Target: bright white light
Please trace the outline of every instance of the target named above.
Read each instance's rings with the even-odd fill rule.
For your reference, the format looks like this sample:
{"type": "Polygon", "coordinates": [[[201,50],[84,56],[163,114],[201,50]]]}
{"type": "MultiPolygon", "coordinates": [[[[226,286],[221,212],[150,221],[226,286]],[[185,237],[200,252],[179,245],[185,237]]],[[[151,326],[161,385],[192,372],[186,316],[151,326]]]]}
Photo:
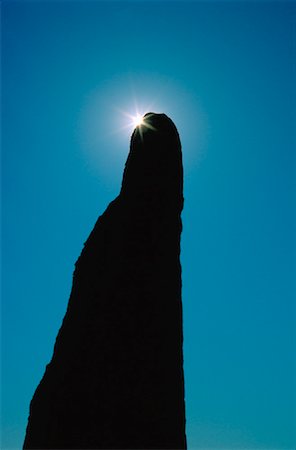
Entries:
{"type": "Polygon", "coordinates": [[[195,169],[203,157],[206,150],[209,130],[207,116],[200,103],[199,92],[184,86],[177,80],[171,79],[158,73],[121,74],[102,82],[99,86],[85,96],[80,113],[78,135],[81,149],[84,153],[88,169],[98,174],[100,180],[109,186],[113,181],[116,188],[129,151],[130,136],[135,132],[137,136],[145,138],[147,131],[152,128],[148,117],[143,117],[148,112],[164,113],[174,121],[180,134],[183,152],[183,163],[187,173],[195,169]]]}
{"type": "Polygon", "coordinates": [[[144,124],[144,119],[142,115],[138,114],[137,115],[133,117],[133,126],[136,127],[140,126],[144,124]]]}

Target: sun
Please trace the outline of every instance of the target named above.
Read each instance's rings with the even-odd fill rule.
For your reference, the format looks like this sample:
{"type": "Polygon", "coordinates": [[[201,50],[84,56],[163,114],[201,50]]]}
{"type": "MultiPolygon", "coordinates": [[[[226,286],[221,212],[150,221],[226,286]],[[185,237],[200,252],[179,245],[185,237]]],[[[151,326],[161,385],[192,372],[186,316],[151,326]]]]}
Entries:
{"type": "Polygon", "coordinates": [[[134,115],[132,119],[133,125],[134,127],[138,127],[144,124],[144,117],[142,115],[138,114],[137,113],[135,117],[134,115]]]}
{"type": "Polygon", "coordinates": [[[136,104],[133,110],[129,112],[120,108],[116,107],[116,110],[121,113],[122,116],[126,117],[125,122],[119,129],[118,132],[126,129],[129,130],[129,133],[134,131],[138,133],[143,140],[144,133],[149,129],[155,131],[155,129],[149,121],[149,119],[145,116],[149,115],[143,111],[150,111],[152,107],[146,108],[139,108],[136,104]]]}

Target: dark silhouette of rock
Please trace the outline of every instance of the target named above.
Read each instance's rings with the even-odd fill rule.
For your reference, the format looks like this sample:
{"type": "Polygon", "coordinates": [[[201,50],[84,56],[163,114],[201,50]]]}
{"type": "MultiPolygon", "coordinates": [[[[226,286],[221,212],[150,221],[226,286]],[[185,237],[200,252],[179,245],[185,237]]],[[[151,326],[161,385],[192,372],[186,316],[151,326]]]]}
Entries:
{"type": "Polygon", "coordinates": [[[180,249],[181,220],[180,216],[183,205],[183,172],[180,140],[173,122],[164,114],[147,113],[144,118],[146,124],[137,128],[132,135],[130,151],[125,167],[120,195],[110,204],[93,229],[76,264],[68,308],[56,340],[53,356],[33,397],[24,445],[24,449],[186,449],[183,365],[183,352],[180,249]]]}

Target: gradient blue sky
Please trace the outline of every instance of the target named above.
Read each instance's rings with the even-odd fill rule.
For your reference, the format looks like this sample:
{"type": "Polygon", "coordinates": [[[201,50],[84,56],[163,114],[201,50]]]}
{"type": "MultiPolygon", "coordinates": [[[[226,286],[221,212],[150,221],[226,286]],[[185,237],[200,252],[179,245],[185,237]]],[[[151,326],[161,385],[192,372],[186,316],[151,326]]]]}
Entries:
{"type": "Polygon", "coordinates": [[[296,5],[292,2],[117,2],[17,2],[3,1],[2,6],[2,244],[2,449],[19,449],[23,441],[30,399],[51,357],[55,338],[67,306],[74,264],[98,216],[119,192],[123,167],[128,151],[131,128],[120,129],[128,123],[121,110],[134,114],[135,102],[144,113],[147,109],[167,113],[177,124],[183,145],[185,176],[185,201],[182,242],[185,371],[188,449],[295,449],[295,309],[296,277],[295,208],[296,203],[295,124],[296,113],[295,76],[296,38],[295,25],[296,5]]]}

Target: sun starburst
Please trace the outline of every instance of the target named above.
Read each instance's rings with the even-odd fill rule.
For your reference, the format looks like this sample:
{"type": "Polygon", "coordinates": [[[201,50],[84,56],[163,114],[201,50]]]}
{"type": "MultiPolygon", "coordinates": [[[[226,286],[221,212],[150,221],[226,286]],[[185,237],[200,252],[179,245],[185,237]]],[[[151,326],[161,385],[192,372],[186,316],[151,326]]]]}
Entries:
{"type": "Polygon", "coordinates": [[[141,126],[145,124],[144,119],[144,118],[141,114],[137,114],[137,115],[133,117],[133,125],[135,128],[141,126]]]}
{"type": "MultiPolygon", "coordinates": [[[[147,119],[145,116],[145,113],[139,111],[139,110],[136,106],[135,111],[133,114],[124,110],[117,108],[120,113],[127,118],[127,120],[125,124],[121,129],[125,129],[134,130],[140,134],[141,139],[143,139],[143,133],[144,133],[146,129],[154,130],[155,132],[155,129],[147,119]]],[[[149,107],[148,110],[149,112],[149,107]]]]}

